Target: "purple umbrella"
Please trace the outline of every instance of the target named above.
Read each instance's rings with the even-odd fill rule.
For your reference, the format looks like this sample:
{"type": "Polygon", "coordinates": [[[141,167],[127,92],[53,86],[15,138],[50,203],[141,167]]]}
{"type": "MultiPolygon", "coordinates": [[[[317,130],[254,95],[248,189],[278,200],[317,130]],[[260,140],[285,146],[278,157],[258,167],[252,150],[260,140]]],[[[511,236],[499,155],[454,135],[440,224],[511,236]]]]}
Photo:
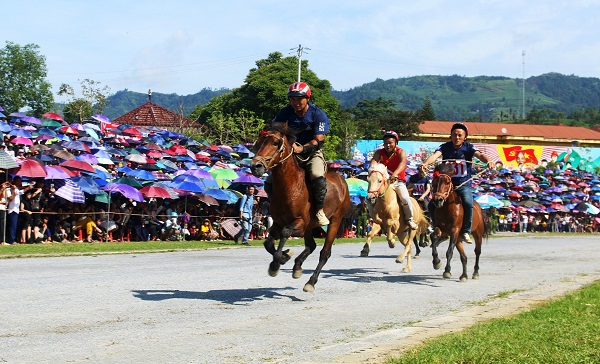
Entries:
{"type": "Polygon", "coordinates": [[[47,175],[44,179],[58,179],[62,180],[69,179],[75,175],[71,173],[69,173],[69,171],[61,167],[57,166],[44,166],[45,171],[46,169],[47,175]]]}
{"type": "Polygon", "coordinates": [[[29,124],[42,125],[41,121],[38,119],[32,116],[24,116],[26,117],[22,117],[21,120],[22,121],[29,123],[29,124]]]}
{"type": "Polygon", "coordinates": [[[263,185],[264,181],[259,178],[249,174],[244,174],[246,175],[241,176],[231,182],[233,183],[237,183],[255,185],[263,185]]]}
{"type": "Polygon", "coordinates": [[[201,179],[209,179],[214,180],[213,176],[207,171],[203,169],[191,169],[179,174],[191,175],[197,177],[201,179]]]}
{"type": "Polygon", "coordinates": [[[28,115],[18,112],[12,112],[14,113],[10,113],[9,116],[16,118],[22,118],[27,116],[28,115]]]}
{"type": "Polygon", "coordinates": [[[110,122],[109,118],[103,115],[99,114],[96,114],[92,116],[92,120],[93,119],[100,122],[110,123],[110,122]]]}
{"type": "Polygon", "coordinates": [[[92,154],[82,154],[78,156],[76,156],[76,159],[86,162],[90,164],[99,164],[99,162],[96,156],[92,154]]]}
{"type": "Polygon", "coordinates": [[[119,183],[110,183],[103,187],[102,186],[102,190],[110,192],[119,192],[125,197],[138,202],[142,202],[144,199],[143,195],[135,188],[125,184],[119,183]]]}

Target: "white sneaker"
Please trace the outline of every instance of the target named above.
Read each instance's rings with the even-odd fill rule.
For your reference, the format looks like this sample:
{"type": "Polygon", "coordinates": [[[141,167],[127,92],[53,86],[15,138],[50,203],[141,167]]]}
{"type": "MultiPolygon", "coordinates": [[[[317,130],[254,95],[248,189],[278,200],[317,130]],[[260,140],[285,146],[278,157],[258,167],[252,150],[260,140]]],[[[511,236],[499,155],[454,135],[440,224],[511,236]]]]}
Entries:
{"type": "Polygon", "coordinates": [[[470,234],[468,233],[463,233],[462,235],[461,233],[461,238],[464,242],[468,244],[472,244],[472,240],[470,234]]]}
{"type": "Polygon", "coordinates": [[[329,221],[323,210],[319,210],[316,214],[316,216],[318,223],[320,226],[324,226],[329,225],[330,222],[329,221]]]}
{"type": "Polygon", "coordinates": [[[433,233],[434,229],[433,230],[432,226],[428,226],[427,230],[427,234],[429,234],[433,233]]]}
{"type": "Polygon", "coordinates": [[[418,226],[415,221],[411,218],[407,221],[407,223],[410,227],[413,231],[414,230],[418,229],[418,226]]]}

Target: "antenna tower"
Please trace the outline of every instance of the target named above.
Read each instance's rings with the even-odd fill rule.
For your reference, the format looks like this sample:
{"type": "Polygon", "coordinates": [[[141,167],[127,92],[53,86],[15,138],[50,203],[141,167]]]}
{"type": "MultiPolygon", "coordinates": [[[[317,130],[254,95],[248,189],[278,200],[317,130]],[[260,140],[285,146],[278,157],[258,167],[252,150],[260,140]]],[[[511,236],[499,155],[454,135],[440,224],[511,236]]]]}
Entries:
{"type": "Polygon", "coordinates": [[[289,49],[292,50],[296,50],[298,57],[298,75],[297,82],[301,82],[301,61],[303,53],[306,50],[312,50],[309,48],[305,48],[301,46],[301,44],[300,43],[297,49],[295,48],[289,49]]]}
{"type": "Polygon", "coordinates": [[[522,69],[523,67],[522,73],[523,71],[522,80],[522,118],[524,121],[525,117],[525,57],[526,53],[524,49],[522,52],[522,69]]]}

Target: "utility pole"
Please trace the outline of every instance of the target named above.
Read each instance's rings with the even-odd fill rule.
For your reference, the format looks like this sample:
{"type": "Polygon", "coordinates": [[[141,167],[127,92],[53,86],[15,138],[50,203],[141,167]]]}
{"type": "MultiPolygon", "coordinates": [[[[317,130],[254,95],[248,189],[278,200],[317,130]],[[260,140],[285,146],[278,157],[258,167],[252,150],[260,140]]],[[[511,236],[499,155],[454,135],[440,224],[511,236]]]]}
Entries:
{"type": "Polygon", "coordinates": [[[522,63],[523,67],[522,88],[522,119],[525,120],[525,57],[526,53],[524,49],[522,52],[522,59],[523,57],[522,63]]]}
{"type": "Polygon", "coordinates": [[[295,50],[297,51],[298,59],[298,75],[297,82],[301,82],[301,61],[303,53],[306,50],[310,50],[310,48],[303,48],[300,43],[297,49],[293,48],[289,50],[295,50]]]}

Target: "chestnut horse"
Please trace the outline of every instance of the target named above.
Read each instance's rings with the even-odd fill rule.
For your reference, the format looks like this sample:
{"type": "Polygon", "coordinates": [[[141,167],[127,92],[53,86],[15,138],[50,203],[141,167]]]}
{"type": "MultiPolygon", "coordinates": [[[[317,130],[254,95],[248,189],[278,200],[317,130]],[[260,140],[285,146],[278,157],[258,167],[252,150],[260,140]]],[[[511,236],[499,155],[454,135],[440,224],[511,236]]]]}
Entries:
{"type": "MultiPolygon", "coordinates": [[[[433,264],[435,269],[441,268],[441,262],[438,256],[437,247],[447,236],[450,240],[446,255],[447,261],[443,277],[446,278],[451,278],[451,268],[450,264],[453,254],[454,246],[458,250],[463,267],[463,271],[459,281],[465,281],[468,279],[467,270],[467,256],[464,251],[462,240],[460,238],[464,212],[460,196],[455,192],[451,177],[454,172],[452,165],[448,164],[440,164],[435,168],[434,177],[432,183],[433,202],[435,206],[435,213],[434,220],[435,224],[431,248],[432,246],[433,264]]],[[[474,272],[472,278],[479,279],[479,262],[483,237],[488,238],[488,229],[484,221],[484,213],[479,204],[474,200],[472,227],[472,232],[475,242],[475,261],[474,272]]]]}
{"type": "MultiPolygon", "coordinates": [[[[313,229],[319,227],[315,215],[316,210],[312,206],[313,197],[307,186],[307,179],[304,171],[293,154],[292,144],[295,140],[295,132],[287,127],[287,123],[273,123],[262,131],[254,147],[255,155],[251,162],[252,173],[256,176],[261,176],[267,171],[271,171],[273,189],[270,198],[270,212],[274,222],[264,243],[265,248],[274,257],[269,267],[269,274],[273,276],[277,275],[280,265],[284,264],[290,259],[292,254],[288,249],[283,251],[284,244],[291,237],[304,237],[305,249],[295,260],[293,271],[293,278],[300,278],[302,274],[302,265],[305,260],[316,248],[316,244],[313,234],[313,229]],[[274,243],[275,239],[280,239],[276,250],[274,243]]],[[[304,287],[304,291],[313,292],[320,273],[331,254],[331,249],[341,223],[350,206],[350,199],[347,184],[340,174],[333,172],[326,173],[327,191],[324,210],[330,222],[326,229],[326,236],[317,267],[304,287]]]]}
{"type": "MultiPolygon", "coordinates": [[[[400,242],[404,245],[404,249],[396,259],[396,263],[402,263],[406,256],[407,262],[402,272],[410,272],[411,266],[412,242],[416,235],[417,230],[411,230],[405,222],[404,215],[400,207],[396,193],[393,188],[386,166],[378,162],[369,169],[368,179],[368,193],[366,199],[373,222],[373,227],[367,237],[367,241],[364,246],[360,256],[368,256],[370,249],[370,245],[374,236],[380,232],[382,228],[386,231],[388,244],[390,248],[395,248],[395,237],[397,236],[400,242]]],[[[421,209],[417,201],[411,197],[411,201],[413,212],[413,218],[418,225],[425,219],[421,209]]],[[[428,224],[425,220],[425,229],[428,224]]]]}

